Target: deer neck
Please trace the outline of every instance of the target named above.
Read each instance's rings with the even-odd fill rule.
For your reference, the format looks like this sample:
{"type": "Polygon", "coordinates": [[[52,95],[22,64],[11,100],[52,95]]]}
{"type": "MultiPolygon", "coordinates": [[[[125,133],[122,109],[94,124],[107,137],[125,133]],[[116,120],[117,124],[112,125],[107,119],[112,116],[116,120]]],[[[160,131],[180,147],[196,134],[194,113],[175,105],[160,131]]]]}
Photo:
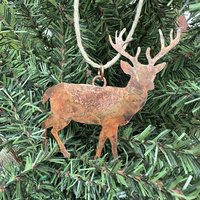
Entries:
{"type": "Polygon", "coordinates": [[[148,92],[147,88],[140,84],[140,82],[134,78],[131,77],[131,78],[128,83],[126,87],[127,91],[128,89],[129,94],[137,94],[143,96],[147,96],[147,92],[148,92]]]}

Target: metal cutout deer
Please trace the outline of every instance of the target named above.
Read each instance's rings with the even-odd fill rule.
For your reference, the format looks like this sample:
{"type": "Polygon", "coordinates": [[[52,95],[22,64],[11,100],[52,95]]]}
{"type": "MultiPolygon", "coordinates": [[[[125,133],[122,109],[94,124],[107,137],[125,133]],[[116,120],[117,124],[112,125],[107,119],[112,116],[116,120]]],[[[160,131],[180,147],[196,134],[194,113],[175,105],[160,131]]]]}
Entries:
{"type": "Polygon", "coordinates": [[[161,29],[160,31],[161,49],[159,53],[152,58],[150,54],[150,48],[147,48],[146,53],[148,64],[144,65],[137,60],[141,50],[138,46],[136,56],[132,56],[123,49],[125,42],[122,38],[122,33],[115,37],[115,44],[110,37],[110,42],[113,48],[122,55],[130,60],[133,66],[124,61],[120,63],[122,69],[126,74],[130,75],[130,79],[126,87],[122,88],[109,86],[101,87],[95,85],[83,84],[76,84],[60,83],[46,90],[43,96],[43,104],[50,98],[51,110],[51,114],[43,123],[44,129],[52,127],[51,132],[57,141],[61,151],[64,157],[69,158],[70,154],[67,150],[59,137],[58,132],[68,125],[72,120],[81,123],[102,125],[102,129],[99,136],[98,146],[95,158],[100,157],[105,141],[109,138],[112,148],[112,154],[115,159],[118,155],[117,151],[118,135],[118,128],[127,124],[136,113],[144,106],[147,99],[148,91],[154,89],[154,81],[156,74],[162,70],[166,63],[156,64],[156,62],[178,44],[180,40],[181,31],[179,29],[174,40],[173,37],[173,31],[170,32],[170,44],[165,47],[163,35],[161,29]]]}

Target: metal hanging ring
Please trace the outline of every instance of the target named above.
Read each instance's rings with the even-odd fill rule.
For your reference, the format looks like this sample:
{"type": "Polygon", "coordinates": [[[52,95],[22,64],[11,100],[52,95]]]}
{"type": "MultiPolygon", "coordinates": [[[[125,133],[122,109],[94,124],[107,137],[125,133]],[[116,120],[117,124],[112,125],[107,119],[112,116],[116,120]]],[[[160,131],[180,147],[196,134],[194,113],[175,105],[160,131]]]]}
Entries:
{"type": "Polygon", "coordinates": [[[98,75],[94,77],[92,81],[92,85],[95,86],[95,82],[96,80],[100,80],[103,81],[103,86],[104,88],[107,84],[107,82],[104,76],[103,78],[101,75],[98,75]]]}

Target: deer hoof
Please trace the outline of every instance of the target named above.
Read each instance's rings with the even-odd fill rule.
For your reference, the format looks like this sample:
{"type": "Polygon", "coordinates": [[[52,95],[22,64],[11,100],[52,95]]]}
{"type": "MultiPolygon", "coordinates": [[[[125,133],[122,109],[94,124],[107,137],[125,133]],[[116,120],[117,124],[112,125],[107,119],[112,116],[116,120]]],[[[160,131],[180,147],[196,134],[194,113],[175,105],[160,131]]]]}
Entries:
{"type": "Polygon", "coordinates": [[[66,158],[70,158],[71,154],[69,152],[65,151],[66,152],[62,152],[63,156],[66,158]]]}
{"type": "Polygon", "coordinates": [[[97,153],[96,154],[94,157],[94,161],[95,160],[101,157],[101,154],[97,153]]]}

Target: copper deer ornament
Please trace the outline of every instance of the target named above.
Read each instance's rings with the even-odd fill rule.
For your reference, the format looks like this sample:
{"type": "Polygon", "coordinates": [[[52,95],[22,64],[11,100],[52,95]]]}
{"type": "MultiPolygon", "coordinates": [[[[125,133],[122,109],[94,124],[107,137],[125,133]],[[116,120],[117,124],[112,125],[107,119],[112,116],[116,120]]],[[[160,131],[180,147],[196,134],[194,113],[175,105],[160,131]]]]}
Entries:
{"type": "Polygon", "coordinates": [[[150,54],[150,48],[147,48],[146,53],[148,64],[144,65],[137,60],[140,53],[140,47],[137,48],[136,56],[132,56],[123,49],[124,42],[122,38],[122,33],[115,37],[115,44],[110,37],[110,42],[113,48],[122,55],[130,60],[133,66],[124,61],[120,63],[122,69],[126,74],[130,75],[130,80],[125,88],[107,86],[102,87],[86,84],[76,84],[60,83],[46,90],[43,96],[43,104],[50,98],[51,110],[51,114],[43,123],[44,129],[52,127],[51,132],[57,141],[61,151],[64,157],[69,158],[70,154],[66,149],[59,137],[58,132],[69,124],[71,120],[82,123],[91,124],[97,124],[103,126],[99,136],[98,146],[95,157],[100,157],[105,141],[109,138],[112,148],[112,154],[115,159],[118,155],[117,151],[118,135],[118,127],[126,125],[131,119],[144,105],[147,99],[148,91],[154,89],[154,81],[156,74],[162,70],[166,63],[156,64],[157,61],[166,54],[174,47],[177,45],[180,39],[181,32],[179,29],[174,40],[173,37],[173,30],[170,34],[170,45],[165,47],[164,37],[160,29],[161,51],[152,58],[150,54]]]}

